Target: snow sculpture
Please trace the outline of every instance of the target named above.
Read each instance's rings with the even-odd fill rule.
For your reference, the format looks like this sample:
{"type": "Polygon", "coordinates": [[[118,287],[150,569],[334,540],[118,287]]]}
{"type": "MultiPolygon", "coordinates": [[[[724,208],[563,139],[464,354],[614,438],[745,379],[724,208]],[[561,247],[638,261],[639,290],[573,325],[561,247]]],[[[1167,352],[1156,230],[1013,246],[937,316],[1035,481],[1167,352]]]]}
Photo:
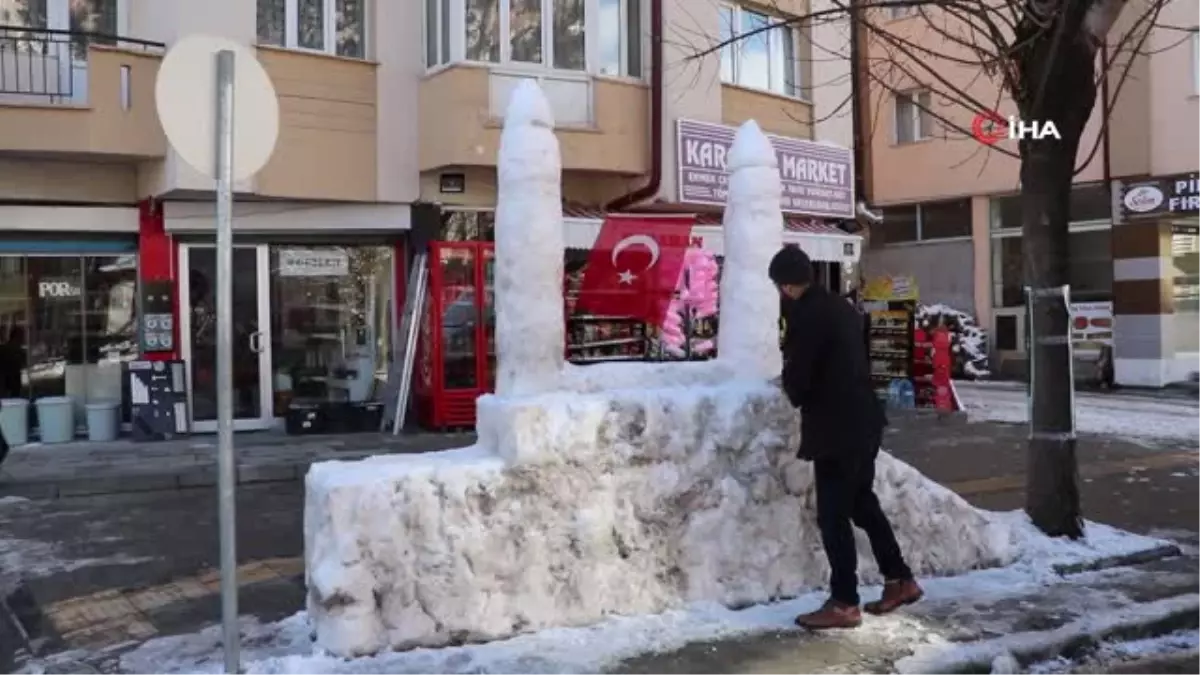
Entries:
{"type": "Polygon", "coordinates": [[[549,104],[533,80],[525,80],[512,93],[500,142],[497,176],[498,182],[495,235],[495,294],[497,362],[496,391],[499,395],[528,395],[556,389],[564,361],[565,327],[562,291],[564,238],[561,205],[561,160],[549,104]]]}
{"type": "MultiPolygon", "coordinates": [[[[308,609],[321,647],[342,656],[507,636],[544,627],[589,624],[612,614],[652,613],[698,600],[743,605],[797,594],[824,584],[827,570],[815,522],[811,466],[794,459],[799,419],[777,389],[763,381],[777,361],[774,292],[766,278],[767,261],[779,244],[779,189],[761,132],[749,122],[737,136],[732,167],[719,358],[708,362],[563,367],[561,286],[562,242],[557,158],[545,102],[535,85],[525,85],[513,97],[502,142],[496,255],[500,393],[478,400],[478,443],[473,447],[419,455],[385,455],[359,461],[315,463],[306,478],[305,545],[308,609]]],[[[1012,520],[994,520],[886,454],[877,466],[877,488],[911,564],[919,574],[950,573],[1008,561],[1014,556],[1012,520]]],[[[878,580],[866,541],[861,542],[863,577],[878,580]]]]}
{"type": "Polygon", "coordinates": [[[775,152],[769,140],[754,121],[747,121],[737,132],[728,157],[729,191],[724,217],[725,261],[722,279],[722,296],[728,300],[720,306],[717,361],[726,361],[741,373],[766,379],[778,375],[781,367],[781,357],[778,346],[778,327],[779,305],[778,293],[766,273],[771,258],[782,246],[781,184],[775,152]]]}

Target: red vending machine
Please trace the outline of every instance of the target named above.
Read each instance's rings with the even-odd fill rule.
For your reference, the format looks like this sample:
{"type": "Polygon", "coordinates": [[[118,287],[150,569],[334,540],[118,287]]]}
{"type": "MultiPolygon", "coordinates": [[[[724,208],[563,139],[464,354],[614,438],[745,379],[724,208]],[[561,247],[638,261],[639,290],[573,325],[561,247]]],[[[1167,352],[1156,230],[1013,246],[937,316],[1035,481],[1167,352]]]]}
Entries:
{"type": "Polygon", "coordinates": [[[430,244],[429,296],[420,331],[419,353],[415,391],[419,423],[428,428],[443,429],[474,426],[476,417],[476,398],[494,390],[495,374],[494,245],[489,242],[435,242],[430,244]]]}

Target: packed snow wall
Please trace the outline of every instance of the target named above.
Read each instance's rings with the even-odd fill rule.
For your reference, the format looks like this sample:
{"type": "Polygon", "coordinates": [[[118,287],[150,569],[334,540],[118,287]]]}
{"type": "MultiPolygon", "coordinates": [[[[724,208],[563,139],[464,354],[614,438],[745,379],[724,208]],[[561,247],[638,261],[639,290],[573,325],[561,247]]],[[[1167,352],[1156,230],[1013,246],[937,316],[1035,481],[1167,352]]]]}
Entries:
{"type": "MultiPolygon", "coordinates": [[[[768,379],[778,374],[777,295],[765,272],[782,241],[777,162],[768,140],[752,121],[740,129],[731,152],[719,358],[704,363],[564,365],[562,332],[542,328],[562,324],[560,166],[548,108],[537,86],[527,82],[514,93],[502,137],[496,235],[498,393],[478,400],[478,444],[469,448],[426,454],[315,464],[306,479],[305,546],[308,606],[320,646],[342,656],[501,637],[547,627],[594,623],[609,615],[653,613],[699,600],[738,605],[798,594],[825,584],[827,570],[815,520],[811,466],[795,459],[800,418],[768,379]]],[[[1007,562],[1014,553],[1012,532],[885,453],[878,462],[876,486],[911,565],[919,574],[946,574],[1007,562]]],[[[864,539],[859,550],[865,579],[878,579],[864,539]]]]}
{"type": "MultiPolygon", "coordinates": [[[[730,385],[507,400],[488,396],[479,403],[481,446],[420,456],[380,456],[357,462],[315,464],[308,477],[305,528],[310,610],[321,646],[342,655],[497,638],[546,627],[589,624],[610,615],[653,613],[699,600],[738,605],[794,595],[824,585],[828,572],[816,524],[811,464],[793,459],[798,437],[796,414],[773,386],[730,385]],[[505,449],[505,457],[487,446],[493,443],[505,449]]],[[[1012,535],[959,498],[888,455],[880,455],[876,487],[912,568],[921,575],[952,573],[1007,562],[1012,535]]],[[[867,540],[859,538],[863,579],[879,581],[867,540]]]]}

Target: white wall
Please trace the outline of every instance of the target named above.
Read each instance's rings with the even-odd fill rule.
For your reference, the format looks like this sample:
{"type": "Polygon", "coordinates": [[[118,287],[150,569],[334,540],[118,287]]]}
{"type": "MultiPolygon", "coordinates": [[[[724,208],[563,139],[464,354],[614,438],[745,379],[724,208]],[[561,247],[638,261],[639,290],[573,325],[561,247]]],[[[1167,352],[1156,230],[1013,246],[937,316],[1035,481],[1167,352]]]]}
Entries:
{"type": "Polygon", "coordinates": [[[719,42],[720,30],[719,3],[714,0],[664,0],[664,90],[663,169],[660,197],[673,201],[676,193],[675,121],[680,118],[720,123],[722,119],[722,110],[719,54],[714,53],[703,59],[689,59],[692,55],[719,42]]]}
{"type": "MultiPolygon", "coordinates": [[[[853,148],[853,129],[851,107],[849,103],[843,104],[851,96],[851,70],[849,57],[850,23],[847,17],[839,16],[832,20],[822,19],[811,27],[812,41],[812,81],[810,87],[813,106],[814,140],[832,142],[847,148],[853,148]]],[[[812,0],[812,13],[831,9],[835,6],[832,0],[812,0]]]]}
{"type": "Polygon", "coordinates": [[[378,200],[388,202],[413,202],[419,197],[419,126],[418,103],[420,81],[424,71],[422,50],[423,40],[423,3],[415,1],[377,0],[369,5],[373,8],[368,27],[370,38],[368,48],[374,59],[380,64],[377,73],[377,182],[378,200]]]}

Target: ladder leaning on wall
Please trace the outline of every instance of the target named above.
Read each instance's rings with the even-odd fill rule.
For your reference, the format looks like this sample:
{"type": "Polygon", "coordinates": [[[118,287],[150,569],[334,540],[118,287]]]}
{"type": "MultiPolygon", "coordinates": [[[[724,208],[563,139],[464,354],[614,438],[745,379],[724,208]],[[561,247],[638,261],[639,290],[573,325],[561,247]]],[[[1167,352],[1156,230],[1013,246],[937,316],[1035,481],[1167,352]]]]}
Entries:
{"type": "Polygon", "coordinates": [[[422,252],[415,255],[409,276],[403,314],[400,324],[399,351],[393,360],[385,396],[385,408],[380,431],[385,431],[390,423],[392,435],[398,435],[403,428],[409,406],[419,335],[419,327],[427,297],[428,275],[428,253],[422,252]]]}

